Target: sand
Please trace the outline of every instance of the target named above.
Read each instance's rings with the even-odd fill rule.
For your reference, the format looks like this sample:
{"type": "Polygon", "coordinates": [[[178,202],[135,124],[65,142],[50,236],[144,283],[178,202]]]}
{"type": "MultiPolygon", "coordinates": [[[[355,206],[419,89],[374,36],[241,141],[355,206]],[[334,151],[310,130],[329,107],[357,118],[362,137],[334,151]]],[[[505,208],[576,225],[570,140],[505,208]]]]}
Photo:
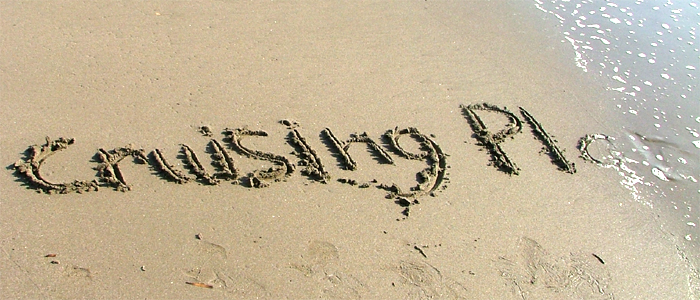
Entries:
{"type": "Polygon", "coordinates": [[[0,289],[6,298],[45,299],[102,298],[187,299],[198,298],[339,299],[686,299],[698,296],[698,272],[673,235],[663,230],[663,214],[639,203],[619,182],[615,171],[581,159],[577,144],[585,135],[614,131],[619,124],[599,105],[606,93],[597,82],[581,75],[550,28],[538,28],[538,15],[529,2],[488,1],[450,2],[416,1],[280,2],[196,1],[70,2],[5,1],[0,4],[2,127],[0,133],[0,158],[7,170],[1,173],[0,289]],[[493,136],[510,122],[505,114],[475,110],[488,132],[479,136],[463,107],[485,103],[510,111],[522,122],[521,132],[502,139],[493,136]],[[481,144],[491,139],[518,168],[517,175],[491,160],[495,152],[481,144]],[[537,135],[518,107],[524,108],[551,139],[537,135]],[[556,162],[559,155],[575,165],[575,174],[556,162]],[[558,150],[541,151],[545,144],[554,142],[558,150]],[[69,140],[40,150],[47,141],[69,140]]]}

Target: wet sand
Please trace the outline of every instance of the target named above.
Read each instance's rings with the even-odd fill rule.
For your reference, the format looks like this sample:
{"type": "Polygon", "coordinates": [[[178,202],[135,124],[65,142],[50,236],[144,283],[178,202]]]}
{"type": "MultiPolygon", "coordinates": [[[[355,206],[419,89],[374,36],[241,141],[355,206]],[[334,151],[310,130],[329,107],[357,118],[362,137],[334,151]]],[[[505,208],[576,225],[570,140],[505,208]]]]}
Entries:
{"type": "Polygon", "coordinates": [[[686,299],[698,296],[698,272],[676,238],[664,230],[664,215],[639,204],[611,170],[583,160],[576,146],[582,136],[615,130],[620,125],[599,104],[606,91],[595,81],[581,75],[551,28],[540,28],[532,20],[541,16],[527,3],[500,1],[459,3],[407,2],[176,2],[82,3],[2,2],[1,73],[3,108],[0,158],[7,168],[0,175],[2,188],[0,289],[10,298],[175,298],[490,299],[686,299]],[[464,107],[487,103],[509,111],[522,123],[522,131],[499,139],[495,134],[511,122],[506,115],[487,110],[474,110],[489,133],[481,133],[464,107]],[[495,142],[517,167],[517,176],[497,163],[486,142],[495,142]],[[27,147],[46,144],[45,136],[76,140],[44,149],[52,155],[33,157],[27,147]],[[539,137],[518,107],[525,109],[552,138],[539,137]],[[86,182],[91,188],[52,194],[75,180],[86,182]],[[557,163],[557,151],[576,166],[573,174],[557,163]],[[553,141],[559,150],[544,147],[553,141]]]}

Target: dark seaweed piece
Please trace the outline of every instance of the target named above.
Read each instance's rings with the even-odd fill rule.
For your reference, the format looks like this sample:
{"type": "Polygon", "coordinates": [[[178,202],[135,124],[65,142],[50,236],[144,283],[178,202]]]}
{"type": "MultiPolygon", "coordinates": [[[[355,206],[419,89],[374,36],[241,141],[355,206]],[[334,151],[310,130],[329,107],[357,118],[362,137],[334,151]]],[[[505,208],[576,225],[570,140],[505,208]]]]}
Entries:
{"type": "Polygon", "coordinates": [[[75,142],[74,138],[66,139],[62,137],[56,140],[52,140],[46,136],[46,144],[41,146],[37,145],[30,146],[27,151],[27,158],[21,159],[14,164],[14,168],[17,173],[24,175],[29,184],[34,186],[47,193],[58,193],[65,194],[73,192],[81,193],[93,190],[98,190],[98,184],[96,180],[88,181],[81,181],[77,180],[67,183],[53,183],[45,179],[41,174],[40,169],[46,159],[57,152],[67,148],[67,147],[75,142]]]}
{"type": "Polygon", "coordinates": [[[303,165],[304,167],[301,171],[302,174],[315,177],[322,183],[327,183],[330,179],[330,175],[326,170],[320,158],[315,150],[311,148],[304,137],[300,133],[298,130],[295,129],[290,132],[288,140],[297,150],[301,159],[298,165],[303,165]]]}
{"type": "Polygon", "coordinates": [[[556,144],[556,143],[551,137],[544,129],[540,123],[528,112],[523,108],[519,107],[521,113],[525,118],[525,119],[531,126],[534,133],[547,148],[550,154],[552,160],[555,164],[559,166],[560,170],[566,171],[568,173],[572,174],[576,173],[575,164],[570,162],[564,157],[563,152],[556,144]]]}
{"type": "Polygon", "coordinates": [[[213,164],[222,170],[219,172],[215,172],[214,175],[217,178],[221,178],[227,180],[236,180],[238,177],[238,171],[236,167],[232,158],[226,149],[216,140],[212,139],[210,144],[214,152],[213,156],[214,160],[213,164]]]}
{"type": "Polygon", "coordinates": [[[345,143],[341,142],[332,132],[329,128],[325,128],[322,132],[335,148],[337,152],[341,155],[342,160],[342,164],[345,169],[353,171],[356,170],[357,166],[356,162],[351,158],[347,152],[345,143]]]}
{"type": "Polygon", "coordinates": [[[187,164],[198,177],[199,178],[208,184],[213,185],[217,185],[220,181],[216,178],[212,176],[208,173],[200,162],[194,151],[187,145],[181,143],[181,149],[185,155],[185,161],[187,164]]]}
{"type": "Polygon", "coordinates": [[[475,104],[467,106],[461,105],[462,110],[480,145],[486,148],[489,152],[495,166],[499,169],[511,175],[518,175],[520,170],[517,166],[500,147],[500,143],[504,141],[507,137],[511,137],[522,130],[522,122],[512,112],[486,103],[481,104],[475,104]],[[504,129],[496,133],[491,133],[479,117],[474,110],[484,110],[491,111],[503,114],[507,116],[510,122],[504,129]]]}
{"type": "Polygon", "coordinates": [[[183,184],[188,182],[192,179],[186,175],[182,172],[176,169],[173,165],[169,164],[160,149],[155,149],[151,154],[156,163],[157,168],[165,175],[170,179],[180,184],[183,184]]]}
{"type": "Polygon", "coordinates": [[[97,169],[100,180],[112,186],[117,190],[123,192],[131,190],[131,186],[127,184],[119,165],[120,162],[126,157],[131,156],[135,159],[143,163],[147,162],[147,158],[143,149],[134,149],[131,144],[124,147],[116,148],[108,151],[104,149],[100,148],[97,155],[100,163],[96,169],[97,169]]]}

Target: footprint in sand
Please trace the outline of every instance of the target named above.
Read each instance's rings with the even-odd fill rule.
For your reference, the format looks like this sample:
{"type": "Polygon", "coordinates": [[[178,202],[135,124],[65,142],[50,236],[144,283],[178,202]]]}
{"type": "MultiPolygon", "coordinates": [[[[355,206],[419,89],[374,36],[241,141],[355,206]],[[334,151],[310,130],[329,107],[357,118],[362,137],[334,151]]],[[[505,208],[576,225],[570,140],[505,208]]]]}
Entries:
{"type": "Polygon", "coordinates": [[[407,298],[408,299],[468,299],[468,294],[466,288],[459,283],[447,277],[443,276],[439,270],[428,263],[412,261],[400,261],[397,267],[398,274],[404,279],[404,283],[413,287],[407,298]]]}
{"type": "Polygon", "coordinates": [[[87,268],[72,264],[68,264],[64,267],[57,264],[52,263],[46,267],[51,280],[44,292],[48,293],[41,298],[60,299],[92,299],[96,298],[95,286],[93,283],[93,273],[87,268]]]}
{"type": "Polygon", "coordinates": [[[341,270],[340,261],[340,256],[337,247],[330,243],[322,241],[313,241],[308,245],[306,253],[302,256],[302,263],[295,263],[291,264],[291,268],[298,270],[307,277],[311,278],[318,282],[320,287],[320,298],[329,299],[359,299],[365,291],[364,284],[351,275],[345,273],[341,270]]]}
{"type": "Polygon", "coordinates": [[[186,278],[184,281],[198,287],[217,289],[241,298],[264,298],[270,296],[263,285],[244,275],[236,272],[231,272],[227,267],[227,252],[225,248],[219,245],[198,239],[193,244],[188,245],[187,256],[189,259],[189,267],[182,271],[186,278]]]}
{"type": "Polygon", "coordinates": [[[522,237],[519,244],[521,251],[520,255],[513,259],[500,257],[497,262],[501,276],[507,281],[516,299],[615,299],[609,286],[610,276],[604,267],[604,263],[597,257],[591,254],[574,254],[557,258],[550,255],[535,241],[526,237],[522,237]]]}

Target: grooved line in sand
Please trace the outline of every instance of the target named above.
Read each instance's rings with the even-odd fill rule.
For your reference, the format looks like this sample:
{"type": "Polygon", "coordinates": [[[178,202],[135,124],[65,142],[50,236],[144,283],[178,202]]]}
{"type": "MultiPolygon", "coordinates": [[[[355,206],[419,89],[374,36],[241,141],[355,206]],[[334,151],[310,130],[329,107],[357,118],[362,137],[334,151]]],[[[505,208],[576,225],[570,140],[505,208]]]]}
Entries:
{"type": "Polygon", "coordinates": [[[249,174],[247,178],[249,185],[253,187],[260,188],[269,186],[268,180],[277,181],[281,181],[292,174],[295,168],[293,164],[290,163],[286,157],[270,153],[266,153],[261,151],[253,150],[247,148],[241,144],[241,140],[247,136],[260,136],[264,137],[268,136],[267,132],[261,130],[253,131],[246,128],[229,129],[227,128],[224,133],[233,145],[236,150],[250,158],[264,160],[272,162],[279,166],[264,171],[262,170],[256,170],[249,174]]]}
{"type": "Polygon", "coordinates": [[[214,165],[219,167],[221,171],[215,173],[216,178],[222,178],[228,180],[236,180],[238,177],[238,171],[235,166],[234,161],[231,157],[227,150],[216,140],[212,138],[210,145],[214,152],[212,155],[214,165]]]}
{"type": "Polygon", "coordinates": [[[306,140],[297,129],[293,129],[289,135],[289,142],[298,149],[298,153],[301,158],[299,165],[305,167],[300,171],[306,176],[314,177],[319,181],[326,184],[330,179],[330,175],[324,166],[316,152],[307,142],[306,140]]]}
{"type": "Polygon", "coordinates": [[[128,185],[118,164],[126,157],[131,156],[137,161],[141,163],[146,163],[147,159],[143,149],[134,149],[132,145],[126,145],[128,146],[113,149],[108,151],[101,148],[99,149],[98,156],[100,160],[100,163],[97,168],[100,180],[120,191],[126,191],[131,190],[131,186],[128,185]]]}
{"type": "Polygon", "coordinates": [[[176,169],[173,165],[168,162],[163,153],[161,149],[155,149],[151,154],[152,158],[155,160],[157,168],[170,179],[180,184],[182,184],[190,181],[191,178],[181,171],[176,169]]]}
{"type": "Polygon", "coordinates": [[[45,160],[57,152],[66,148],[75,142],[74,138],[69,139],[61,138],[52,141],[49,137],[46,137],[46,144],[42,146],[34,145],[27,150],[29,158],[26,160],[19,160],[14,165],[15,170],[24,175],[32,184],[49,193],[59,193],[64,194],[74,192],[81,193],[85,191],[98,190],[98,184],[96,180],[88,181],[80,181],[76,180],[68,183],[53,183],[45,179],[41,174],[40,169],[45,160]]]}
{"type": "Polygon", "coordinates": [[[435,192],[440,188],[445,189],[446,187],[442,182],[447,182],[446,173],[447,166],[446,159],[446,155],[442,150],[440,146],[429,137],[421,133],[414,126],[400,130],[397,128],[387,131],[384,136],[390,144],[402,157],[413,160],[427,160],[428,167],[417,174],[419,181],[417,186],[411,188],[410,192],[403,192],[396,185],[388,186],[380,186],[391,192],[390,196],[411,197],[417,197],[428,194],[435,197],[435,192]],[[420,154],[417,154],[406,151],[399,143],[399,138],[405,135],[412,137],[419,141],[421,147],[424,152],[420,154]]]}
{"type": "Polygon", "coordinates": [[[217,185],[220,181],[206,171],[204,167],[201,163],[193,150],[188,146],[184,144],[181,144],[181,148],[185,155],[185,161],[192,171],[202,180],[206,183],[212,185],[217,185]]]}
{"type": "Polygon", "coordinates": [[[574,163],[568,161],[563,154],[563,150],[559,149],[557,145],[555,140],[546,132],[541,124],[528,112],[523,108],[519,107],[521,113],[525,118],[525,119],[531,126],[534,134],[540,139],[547,149],[554,163],[559,166],[560,170],[564,171],[573,175],[576,171],[574,163]]]}
{"type": "MultiPolygon", "coordinates": [[[[462,111],[474,133],[478,143],[489,151],[493,165],[503,172],[512,175],[519,175],[520,169],[505,152],[500,145],[508,138],[513,139],[515,135],[522,131],[522,121],[513,113],[506,108],[501,108],[495,105],[484,103],[481,104],[461,105],[462,111]],[[488,130],[487,127],[476,112],[480,110],[497,113],[506,116],[509,122],[504,129],[494,133],[488,130]]],[[[559,167],[559,170],[572,174],[576,172],[575,164],[567,160],[563,153],[565,151],[560,149],[557,142],[529,112],[522,107],[519,107],[520,112],[530,126],[535,137],[543,143],[553,163],[559,167]]]]}
{"type": "Polygon", "coordinates": [[[505,108],[501,108],[497,106],[486,103],[481,104],[463,105],[460,106],[468,122],[475,134],[479,144],[487,149],[491,155],[493,164],[499,169],[511,175],[518,175],[520,170],[517,166],[507,155],[500,145],[507,138],[511,138],[522,130],[522,123],[514,114],[505,108]],[[495,133],[490,132],[476,112],[476,110],[490,111],[502,114],[508,117],[509,123],[505,128],[495,133]]]}

